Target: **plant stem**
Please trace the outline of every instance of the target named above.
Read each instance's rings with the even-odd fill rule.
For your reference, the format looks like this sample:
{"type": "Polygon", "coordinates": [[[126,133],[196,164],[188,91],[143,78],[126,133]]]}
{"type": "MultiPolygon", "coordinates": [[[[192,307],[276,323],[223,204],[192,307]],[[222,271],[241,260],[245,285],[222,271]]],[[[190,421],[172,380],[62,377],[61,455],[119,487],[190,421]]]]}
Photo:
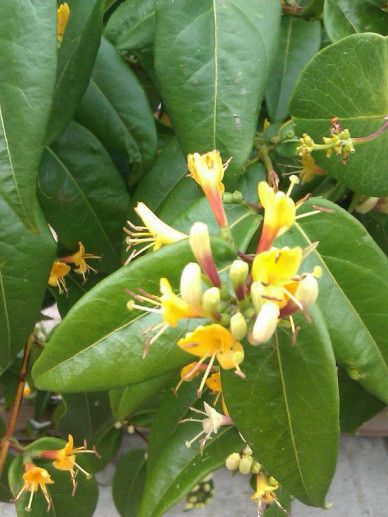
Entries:
{"type": "Polygon", "coordinates": [[[19,377],[17,389],[6,431],[1,441],[0,456],[0,476],[1,476],[10,446],[10,440],[12,439],[20,410],[27,373],[30,354],[33,342],[32,335],[28,340],[25,346],[21,368],[19,373],[19,377]]]}
{"type": "Polygon", "coordinates": [[[265,167],[267,172],[268,183],[276,190],[278,190],[279,180],[279,178],[275,170],[274,170],[272,162],[270,158],[268,150],[266,146],[262,146],[260,150],[260,154],[259,156],[265,167]]]}

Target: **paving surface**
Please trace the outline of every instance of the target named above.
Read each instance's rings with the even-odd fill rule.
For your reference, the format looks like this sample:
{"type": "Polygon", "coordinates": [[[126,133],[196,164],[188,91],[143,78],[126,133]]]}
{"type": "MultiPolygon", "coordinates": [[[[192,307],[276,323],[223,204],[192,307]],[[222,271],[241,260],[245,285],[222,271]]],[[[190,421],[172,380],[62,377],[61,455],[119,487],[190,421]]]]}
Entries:
{"type": "MultiPolygon", "coordinates": [[[[388,517],[388,442],[380,438],[343,437],[341,441],[341,451],[336,474],[327,499],[334,506],[328,511],[307,507],[297,502],[292,506],[292,517],[318,517],[322,516],[333,517],[388,517]]],[[[232,478],[229,472],[223,469],[217,472],[214,477],[215,483],[215,495],[211,503],[203,509],[183,514],[183,505],[178,505],[167,513],[165,517],[182,517],[183,515],[193,517],[257,517],[255,504],[250,501],[251,490],[248,485],[246,476],[237,475],[232,478]]],[[[100,498],[94,517],[119,517],[111,499],[111,481],[115,466],[110,465],[97,476],[100,486],[100,498]]],[[[0,503],[0,517],[15,517],[16,513],[13,506],[9,504],[0,503]]]]}

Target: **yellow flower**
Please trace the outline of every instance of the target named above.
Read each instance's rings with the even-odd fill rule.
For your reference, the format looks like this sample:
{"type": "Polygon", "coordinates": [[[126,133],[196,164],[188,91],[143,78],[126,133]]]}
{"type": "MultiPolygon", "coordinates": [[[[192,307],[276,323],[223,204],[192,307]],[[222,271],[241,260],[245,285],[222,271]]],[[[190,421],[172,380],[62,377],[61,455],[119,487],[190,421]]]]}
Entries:
{"type": "Polygon", "coordinates": [[[75,253],[69,256],[63,257],[62,256],[61,260],[66,263],[73,263],[76,267],[74,270],[76,273],[82,275],[83,279],[86,280],[86,273],[90,270],[94,272],[97,271],[88,264],[87,265],[86,259],[99,259],[102,257],[88,253],[85,253],[85,249],[84,245],[80,242],[78,242],[79,250],[75,253]]]}
{"type": "Polygon", "coordinates": [[[92,476],[76,462],[76,455],[87,453],[97,454],[95,450],[88,450],[86,443],[83,446],[74,448],[74,441],[72,435],[69,434],[67,443],[62,449],[56,450],[51,450],[43,451],[40,455],[41,458],[53,460],[53,465],[57,470],[69,471],[73,485],[73,496],[76,488],[76,476],[78,471],[81,471],[89,480],[92,476]]]}
{"type": "Polygon", "coordinates": [[[49,511],[51,506],[51,498],[47,489],[46,485],[55,483],[51,478],[49,473],[43,468],[38,467],[32,463],[26,463],[24,467],[25,471],[23,477],[24,484],[22,488],[15,498],[15,501],[19,499],[24,492],[30,492],[30,496],[28,504],[24,511],[30,512],[33,499],[35,493],[40,489],[46,501],[48,506],[46,511],[49,511]]]}
{"type": "Polygon", "coordinates": [[[234,368],[241,373],[239,365],[244,359],[244,350],[241,344],[235,340],[230,332],[219,324],[216,323],[205,326],[199,326],[192,332],[187,333],[185,337],[179,340],[177,344],[183,350],[191,354],[204,359],[210,358],[209,364],[211,368],[216,357],[218,362],[223,369],[230,369],[234,368]]]}
{"type": "Polygon", "coordinates": [[[274,502],[279,505],[275,492],[279,487],[279,483],[272,477],[267,478],[263,472],[260,472],[256,478],[256,491],[251,497],[252,500],[257,500],[260,512],[263,502],[266,507],[274,502]]]}
{"type": "Polygon", "coordinates": [[[48,284],[53,287],[58,287],[60,293],[67,291],[66,283],[64,277],[69,273],[71,269],[68,265],[61,261],[57,260],[58,261],[54,261],[49,277],[48,284]]]}
{"type": "Polygon", "coordinates": [[[164,322],[171,327],[176,327],[180,319],[193,318],[197,318],[203,316],[200,308],[191,305],[174,293],[170,284],[166,278],[162,278],[160,281],[160,288],[162,295],[160,298],[162,313],[164,322]]]}
{"type": "Polygon", "coordinates": [[[201,155],[199,153],[189,154],[187,158],[188,167],[191,177],[200,185],[206,196],[219,225],[223,227],[227,226],[227,220],[222,200],[222,196],[225,189],[222,182],[225,170],[229,162],[223,165],[219,151],[215,150],[201,155]]]}
{"type": "Polygon", "coordinates": [[[207,365],[196,361],[190,363],[182,368],[180,371],[180,381],[174,389],[175,394],[176,393],[184,381],[185,382],[189,382],[191,381],[207,369],[207,365]]]}
{"type": "MultiPolygon", "coordinates": [[[[283,287],[286,284],[291,283],[293,278],[297,273],[302,261],[303,253],[300,247],[291,248],[285,247],[281,249],[276,248],[257,254],[252,265],[252,277],[254,282],[259,282],[264,286],[263,294],[271,295],[271,288],[283,287]]],[[[276,294],[279,295],[279,290],[275,290],[276,294]]]]}
{"type": "Polygon", "coordinates": [[[57,12],[57,40],[62,41],[66,27],[67,26],[70,14],[70,8],[67,2],[65,2],[58,7],[57,12]]]}
{"type": "Polygon", "coordinates": [[[143,203],[140,201],[134,209],[143,222],[145,226],[136,226],[128,220],[129,229],[123,228],[128,235],[126,239],[127,247],[127,251],[138,244],[146,244],[139,250],[134,250],[129,257],[126,262],[127,263],[134,258],[148,249],[153,248],[154,252],[163,246],[187,238],[187,235],[173,228],[165,223],[160,219],[143,203]]]}
{"type": "Polygon", "coordinates": [[[279,191],[275,193],[274,189],[269,186],[267,182],[261,181],[258,186],[259,199],[261,204],[265,209],[263,227],[258,247],[258,252],[264,251],[269,249],[275,239],[289,229],[295,223],[296,207],[294,202],[289,196],[284,193],[279,191]]]}
{"type": "Polygon", "coordinates": [[[316,164],[314,158],[309,154],[304,154],[301,158],[302,169],[300,171],[300,176],[302,184],[312,181],[317,175],[324,175],[324,170],[316,164]]]}

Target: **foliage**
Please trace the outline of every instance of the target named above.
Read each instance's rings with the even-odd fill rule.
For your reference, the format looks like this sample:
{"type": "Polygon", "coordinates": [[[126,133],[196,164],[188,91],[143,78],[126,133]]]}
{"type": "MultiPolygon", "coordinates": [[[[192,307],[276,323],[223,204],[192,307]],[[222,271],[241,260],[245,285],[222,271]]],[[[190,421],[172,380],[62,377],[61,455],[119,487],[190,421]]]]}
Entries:
{"type": "Polygon", "coordinates": [[[124,434],[137,434],[144,442],[141,448],[126,450],[115,470],[112,491],[117,511],[125,517],[158,517],[184,499],[187,511],[210,501],[214,486],[210,475],[222,466],[246,476],[252,499],[252,515],[283,515],[295,497],[307,505],[326,508],[326,495],[335,471],[340,431],[352,433],[388,403],[387,290],[388,137],[387,4],[376,0],[71,0],[67,3],[18,0],[0,3],[1,68],[0,95],[0,391],[7,417],[0,421],[0,500],[15,499],[17,515],[94,515],[99,490],[93,476],[118,454],[124,434]]]}

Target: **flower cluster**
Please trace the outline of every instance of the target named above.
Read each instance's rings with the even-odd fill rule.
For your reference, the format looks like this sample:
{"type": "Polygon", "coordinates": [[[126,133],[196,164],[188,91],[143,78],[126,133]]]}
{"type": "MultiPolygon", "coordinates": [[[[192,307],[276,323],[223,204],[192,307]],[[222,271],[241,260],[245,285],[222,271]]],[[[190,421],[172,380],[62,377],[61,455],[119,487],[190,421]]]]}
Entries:
{"type": "Polygon", "coordinates": [[[86,253],[84,245],[79,241],[79,250],[74,254],[60,258],[54,261],[49,277],[48,284],[53,287],[58,287],[60,293],[67,292],[67,289],[65,277],[70,273],[72,267],[68,264],[72,264],[76,273],[82,276],[84,281],[86,281],[86,274],[90,271],[96,272],[97,271],[86,262],[87,259],[100,259],[101,257],[90,253],[86,253]]]}
{"type": "MultiPolygon", "coordinates": [[[[200,397],[205,386],[216,395],[216,403],[222,395],[220,370],[232,370],[243,379],[244,346],[265,344],[272,338],[280,321],[286,319],[282,324],[290,326],[293,335],[292,344],[296,341],[297,330],[293,320],[293,314],[300,310],[308,316],[308,307],[316,301],[318,294],[318,279],[322,273],[318,266],[311,272],[300,273],[302,262],[314,248],[315,244],[304,250],[300,247],[277,247],[273,242],[292,227],[297,217],[296,212],[300,203],[295,203],[290,196],[294,185],[299,181],[297,176],[290,176],[291,183],[287,193],[276,191],[265,181],[258,183],[258,195],[261,206],[264,210],[264,218],[256,254],[249,256],[242,254],[225,270],[219,272],[213,256],[207,224],[200,222],[194,223],[189,233],[189,242],[196,261],[188,263],[181,272],[179,293],[175,292],[167,278],[160,278],[160,294],[150,293],[141,288],[135,291],[128,291],[131,297],[127,309],[159,314],[162,320],[148,330],[153,332],[146,342],[144,356],[148,353],[150,346],[170,327],[176,327],[183,320],[193,320],[192,330],[176,342],[177,346],[198,359],[181,369],[181,378],[176,389],[183,383],[202,375],[198,390],[200,397]]],[[[224,169],[218,151],[201,155],[189,155],[188,159],[190,174],[203,189],[222,231],[227,223],[223,208],[221,194],[224,190],[221,182],[224,169]]],[[[144,222],[145,228],[131,226],[139,232],[137,237],[129,231],[130,246],[135,238],[136,245],[143,235],[147,240],[146,247],[157,247],[187,237],[161,222],[144,204],[139,204],[136,211],[144,222]]],[[[194,439],[201,437],[201,447],[223,425],[232,424],[222,397],[222,415],[205,402],[205,412],[194,408],[194,412],[205,417],[201,422],[203,429],[194,439]]]]}
{"type": "MultiPolygon", "coordinates": [[[[91,478],[91,474],[84,470],[76,461],[76,456],[80,454],[87,454],[91,453],[98,456],[95,449],[89,450],[85,442],[83,446],[74,448],[74,444],[73,437],[69,434],[67,443],[62,449],[54,450],[45,450],[34,456],[37,459],[51,460],[54,468],[63,471],[69,472],[73,488],[72,494],[74,497],[77,485],[76,480],[77,472],[82,472],[88,480],[91,478]]],[[[24,465],[23,482],[23,486],[14,499],[16,502],[26,492],[30,493],[28,504],[24,510],[30,513],[34,495],[40,488],[48,506],[46,511],[50,511],[52,500],[47,485],[55,483],[46,469],[38,466],[32,462],[31,456],[28,456],[24,465]]]]}

